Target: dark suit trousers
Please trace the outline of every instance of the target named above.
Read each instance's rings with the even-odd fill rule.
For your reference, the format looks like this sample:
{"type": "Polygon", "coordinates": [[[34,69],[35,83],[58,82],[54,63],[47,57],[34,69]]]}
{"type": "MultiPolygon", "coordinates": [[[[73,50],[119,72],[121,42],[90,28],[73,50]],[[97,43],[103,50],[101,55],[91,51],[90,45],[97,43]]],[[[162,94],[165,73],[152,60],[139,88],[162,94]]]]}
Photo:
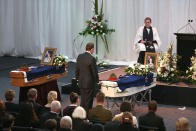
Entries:
{"type": "Polygon", "coordinates": [[[92,108],[94,96],[95,90],[94,88],[81,88],[83,89],[80,88],[81,102],[80,106],[81,105],[86,111],[88,113],[89,109],[91,109],[92,108]]]}

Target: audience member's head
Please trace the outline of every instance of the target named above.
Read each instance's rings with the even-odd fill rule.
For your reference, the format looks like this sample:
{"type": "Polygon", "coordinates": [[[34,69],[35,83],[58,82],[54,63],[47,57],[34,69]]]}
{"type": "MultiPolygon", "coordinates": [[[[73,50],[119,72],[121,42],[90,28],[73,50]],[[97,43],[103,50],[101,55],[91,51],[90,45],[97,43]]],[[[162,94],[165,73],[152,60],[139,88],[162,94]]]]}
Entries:
{"type": "Polygon", "coordinates": [[[24,121],[25,122],[33,122],[38,121],[38,118],[36,114],[32,103],[28,102],[24,102],[26,103],[21,103],[19,107],[19,116],[20,120],[24,121]]]}
{"type": "Polygon", "coordinates": [[[121,104],[120,108],[120,112],[131,112],[132,108],[131,107],[131,103],[129,101],[125,101],[121,104]]]}
{"type": "Polygon", "coordinates": [[[86,51],[89,51],[92,55],[94,52],[94,43],[90,42],[88,43],[87,43],[86,47],[86,51]]]}
{"type": "Polygon", "coordinates": [[[56,131],[57,125],[57,121],[54,119],[50,119],[46,120],[44,124],[46,129],[48,129],[50,131],[56,131]]]}
{"type": "Polygon", "coordinates": [[[80,106],[76,107],[72,115],[73,118],[86,119],[86,112],[84,108],[80,106]]]}
{"type": "Polygon", "coordinates": [[[179,118],[176,122],[176,131],[191,131],[191,130],[188,119],[184,117],[179,118]]]}
{"type": "Polygon", "coordinates": [[[37,98],[37,90],[34,88],[32,88],[28,90],[27,95],[28,99],[30,100],[34,100],[34,102],[37,98]]]}
{"type": "Polygon", "coordinates": [[[78,94],[74,92],[71,92],[70,96],[70,100],[71,104],[77,104],[79,101],[78,94]]]}
{"type": "Polygon", "coordinates": [[[65,116],[61,118],[60,124],[60,128],[72,129],[72,120],[70,116],[65,116]]]}
{"type": "Polygon", "coordinates": [[[151,112],[156,112],[157,108],[157,102],[153,100],[151,101],[149,101],[148,104],[148,110],[151,112]]]}
{"type": "Polygon", "coordinates": [[[61,111],[61,103],[58,101],[52,101],[51,106],[51,111],[57,113],[58,115],[61,111]]]}
{"type": "Polygon", "coordinates": [[[3,129],[11,130],[14,124],[14,120],[15,118],[10,114],[5,114],[5,115],[2,119],[2,125],[3,129]]]}
{"type": "Polygon", "coordinates": [[[0,116],[4,116],[6,111],[6,108],[5,104],[3,100],[0,100],[0,116]]]}
{"type": "Polygon", "coordinates": [[[90,130],[91,131],[104,131],[104,126],[102,124],[96,123],[94,124],[93,124],[90,130]]]}
{"type": "Polygon", "coordinates": [[[132,126],[133,122],[133,118],[132,113],[128,112],[123,112],[122,119],[121,125],[122,124],[131,124],[132,126]]]}
{"type": "Polygon", "coordinates": [[[7,102],[13,102],[15,97],[15,91],[10,89],[6,91],[5,94],[5,98],[7,102]]]}
{"type": "Polygon", "coordinates": [[[98,92],[96,95],[96,100],[97,104],[99,104],[103,105],[105,101],[105,94],[102,92],[98,92]]]}
{"type": "Polygon", "coordinates": [[[57,100],[57,92],[55,91],[50,91],[48,94],[47,100],[48,98],[48,103],[52,103],[52,101],[57,100]]]}

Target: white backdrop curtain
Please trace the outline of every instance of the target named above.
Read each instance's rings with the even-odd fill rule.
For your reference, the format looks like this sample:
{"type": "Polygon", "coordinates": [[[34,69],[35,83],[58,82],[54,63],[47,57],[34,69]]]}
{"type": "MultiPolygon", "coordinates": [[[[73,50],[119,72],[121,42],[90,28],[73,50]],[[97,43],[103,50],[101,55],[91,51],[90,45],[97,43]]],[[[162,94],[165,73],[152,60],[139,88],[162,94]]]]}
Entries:
{"type": "MultiPolygon", "coordinates": [[[[62,54],[67,56],[72,59],[75,59],[79,53],[84,51],[84,45],[80,49],[80,44],[83,38],[78,38],[73,46],[74,40],[78,34],[85,26],[85,20],[89,19],[93,14],[92,9],[92,0],[0,0],[0,55],[7,55],[18,56],[33,57],[40,56],[44,49],[44,47],[53,47],[57,48],[57,54],[62,54]]],[[[108,20],[108,26],[117,30],[108,37],[110,52],[106,54],[103,45],[99,45],[99,54],[105,54],[105,59],[113,61],[134,61],[137,59],[137,55],[133,50],[133,42],[137,28],[143,24],[144,18],[148,16],[152,18],[152,25],[157,27],[162,42],[161,51],[166,51],[169,44],[172,40],[177,40],[173,34],[181,27],[187,23],[189,3],[189,0],[104,0],[104,18],[108,20]]],[[[192,26],[196,29],[196,0],[191,0],[190,17],[194,19],[192,26]]],[[[94,40],[90,35],[85,42],[94,41],[94,40]]]]}

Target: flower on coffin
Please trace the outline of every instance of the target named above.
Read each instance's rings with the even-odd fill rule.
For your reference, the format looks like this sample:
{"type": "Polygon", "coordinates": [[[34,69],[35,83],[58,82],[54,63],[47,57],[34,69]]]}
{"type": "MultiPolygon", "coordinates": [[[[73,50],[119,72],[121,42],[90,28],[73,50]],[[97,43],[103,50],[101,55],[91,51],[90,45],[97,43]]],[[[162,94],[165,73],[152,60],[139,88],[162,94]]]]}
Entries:
{"type": "Polygon", "coordinates": [[[144,76],[150,74],[151,70],[152,70],[149,65],[143,65],[138,63],[136,64],[128,66],[130,67],[125,68],[125,70],[123,71],[125,71],[127,75],[133,75],[144,76]]]}
{"type": "Polygon", "coordinates": [[[56,55],[53,61],[53,64],[51,65],[55,66],[60,67],[67,64],[68,62],[68,57],[66,56],[60,55],[56,55]]]}
{"type": "Polygon", "coordinates": [[[171,43],[169,49],[168,47],[167,53],[161,53],[161,55],[159,57],[159,62],[157,72],[157,80],[161,81],[172,82],[178,82],[180,80],[180,76],[179,73],[176,68],[176,64],[177,60],[176,56],[172,54],[173,50],[173,43],[171,43]]]}

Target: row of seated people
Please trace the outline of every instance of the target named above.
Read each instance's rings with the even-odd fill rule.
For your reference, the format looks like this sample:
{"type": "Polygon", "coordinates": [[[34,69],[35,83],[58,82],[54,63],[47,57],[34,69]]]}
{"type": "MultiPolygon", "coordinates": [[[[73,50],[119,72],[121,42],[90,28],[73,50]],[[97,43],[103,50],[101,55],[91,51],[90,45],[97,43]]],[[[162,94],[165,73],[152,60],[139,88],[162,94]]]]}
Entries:
{"type": "MultiPolygon", "coordinates": [[[[131,103],[126,101],[121,104],[120,109],[121,113],[116,115],[112,118],[112,112],[104,107],[105,97],[104,93],[101,92],[97,93],[96,98],[97,106],[93,108],[87,113],[82,107],[78,106],[79,101],[78,94],[72,92],[70,95],[70,99],[71,105],[67,106],[63,111],[63,116],[70,117],[71,120],[73,120],[73,125],[70,129],[72,128],[77,131],[83,131],[83,130],[87,131],[93,129],[94,125],[90,122],[104,124],[104,129],[110,131],[115,130],[113,131],[120,130],[144,130],[148,128],[150,129],[163,131],[166,130],[164,124],[163,118],[157,115],[156,116],[157,105],[156,101],[149,102],[148,107],[149,112],[145,115],[139,117],[138,123],[136,117],[132,115],[131,110],[131,103]]],[[[16,118],[14,121],[14,126],[32,127],[37,128],[44,128],[49,126],[46,126],[52,124],[47,124],[49,119],[49,123],[55,120],[57,124],[56,128],[61,129],[63,124],[61,124],[64,117],[61,118],[61,104],[57,99],[57,93],[54,91],[49,92],[48,97],[48,103],[43,107],[37,103],[36,104],[37,90],[33,88],[27,92],[28,100],[23,102],[18,105],[13,103],[14,97],[15,95],[13,90],[6,91],[5,96],[6,100],[5,104],[1,99],[1,115],[0,113],[1,118],[10,118],[8,117],[2,117],[6,115],[6,112],[13,114],[16,118]]],[[[178,123],[182,123],[179,119],[178,123]]],[[[4,121],[0,119],[1,123],[4,121]]],[[[176,130],[178,128],[176,123],[176,130]]],[[[183,126],[178,126],[179,128],[183,126]]],[[[185,118],[184,122],[187,119],[185,118]]],[[[56,126],[51,126],[54,127],[56,126]]]]}

